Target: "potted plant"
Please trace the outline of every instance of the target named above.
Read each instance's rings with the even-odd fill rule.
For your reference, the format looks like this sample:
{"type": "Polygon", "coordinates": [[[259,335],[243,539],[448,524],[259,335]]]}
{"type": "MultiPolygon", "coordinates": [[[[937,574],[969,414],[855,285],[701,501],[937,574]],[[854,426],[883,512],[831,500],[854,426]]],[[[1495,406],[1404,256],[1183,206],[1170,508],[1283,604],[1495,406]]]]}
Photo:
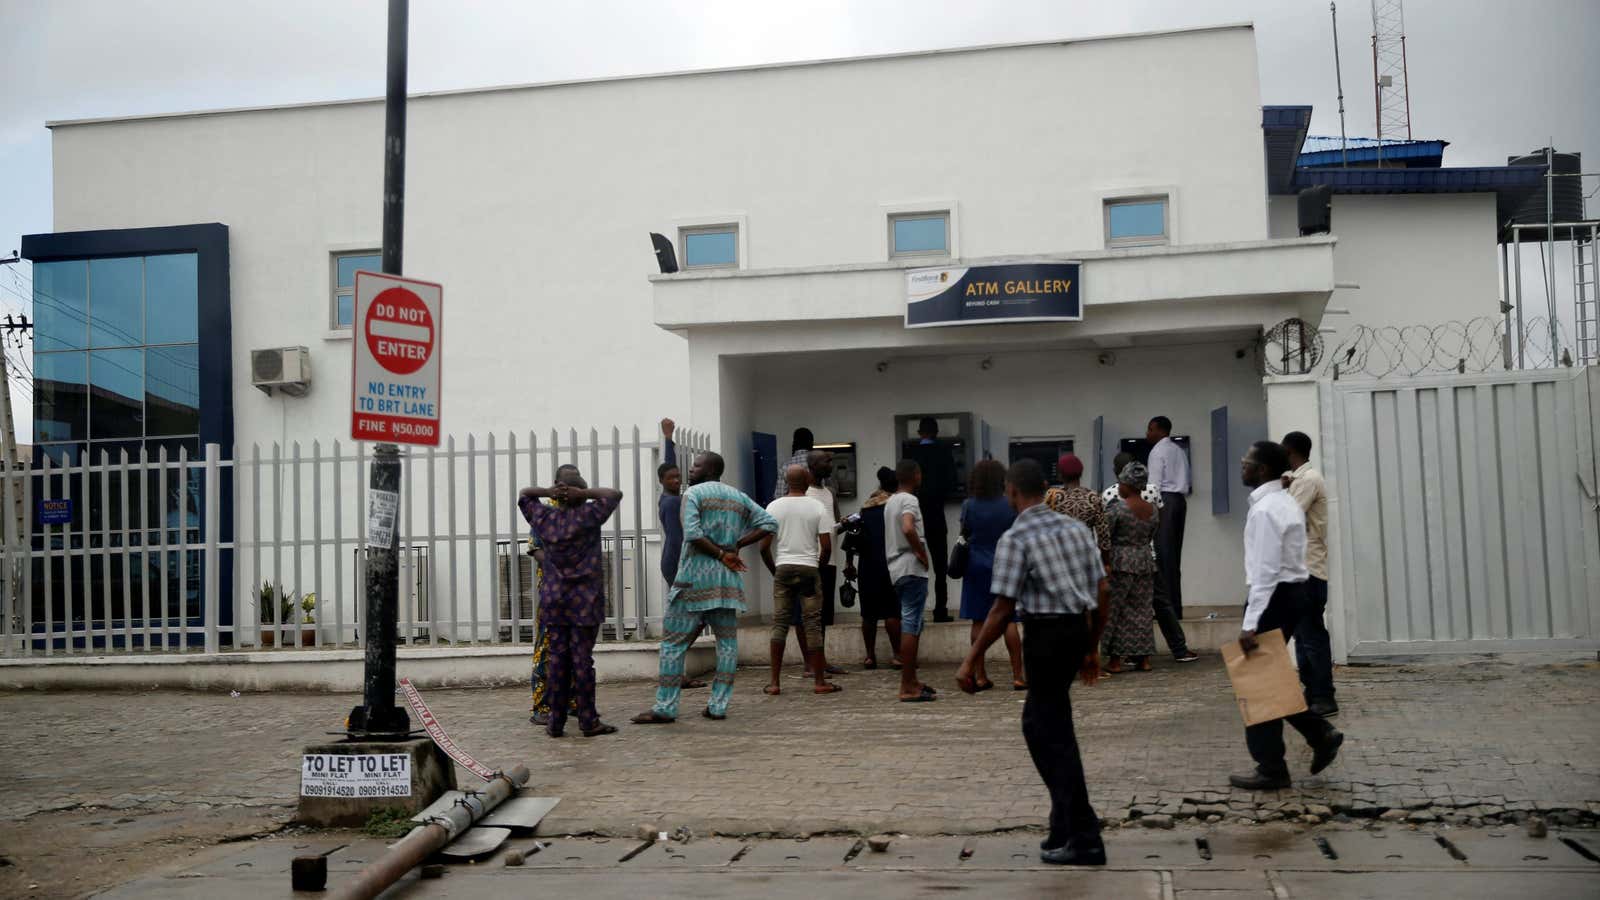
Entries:
{"type": "Polygon", "coordinates": [[[302,612],[300,646],[315,646],[317,635],[316,619],[314,613],[317,600],[315,592],[307,592],[300,600],[298,604],[302,612]]]}
{"type": "MultiPolygon", "coordinates": [[[[287,638],[289,633],[286,629],[294,626],[298,617],[296,608],[302,604],[293,593],[285,592],[277,585],[270,582],[263,582],[258,591],[258,606],[261,624],[260,637],[260,647],[274,647],[280,632],[287,638]]],[[[310,606],[306,612],[309,622],[310,606]]]]}

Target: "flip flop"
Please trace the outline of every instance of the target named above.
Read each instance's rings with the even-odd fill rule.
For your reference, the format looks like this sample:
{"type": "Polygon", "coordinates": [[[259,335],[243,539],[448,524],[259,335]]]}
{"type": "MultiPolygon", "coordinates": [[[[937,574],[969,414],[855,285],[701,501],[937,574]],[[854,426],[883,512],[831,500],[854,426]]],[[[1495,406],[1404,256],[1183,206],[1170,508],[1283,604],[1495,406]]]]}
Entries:
{"type": "Polygon", "coordinates": [[[875,659],[868,659],[863,661],[862,666],[863,670],[877,670],[878,665],[875,659]]]}
{"type": "Polygon", "coordinates": [[[814,693],[819,695],[839,692],[843,690],[842,686],[831,683],[827,683],[823,686],[813,688],[814,693]]]}
{"type": "Polygon", "coordinates": [[[977,683],[975,692],[982,692],[993,689],[996,685],[991,681],[987,681],[985,682],[977,683]]]}
{"type": "Polygon", "coordinates": [[[890,665],[889,663],[890,668],[897,671],[903,669],[903,664],[898,660],[891,660],[890,665]]]}
{"type": "Polygon", "coordinates": [[[913,703],[932,702],[937,699],[935,692],[930,688],[924,686],[923,690],[917,695],[913,697],[902,697],[898,700],[903,703],[913,703]]]}
{"type": "Polygon", "coordinates": [[[637,715],[630,720],[634,724],[644,725],[657,724],[670,724],[676,722],[675,718],[663,716],[651,710],[637,715]]]}
{"type": "Polygon", "coordinates": [[[847,671],[832,664],[825,666],[824,673],[830,675],[842,675],[849,674],[847,671]]]}
{"type": "Polygon", "coordinates": [[[1028,690],[1028,685],[1024,682],[1013,681],[1013,691],[1024,691],[1028,690]]]}
{"type": "Polygon", "coordinates": [[[769,684],[763,687],[763,693],[764,693],[770,696],[776,696],[781,694],[781,687],[769,684]]]}
{"type": "Polygon", "coordinates": [[[708,687],[708,683],[704,681],[696,679],[692,679],[685,682],[682,686],[683,689],[692,689],[708,687]]]}

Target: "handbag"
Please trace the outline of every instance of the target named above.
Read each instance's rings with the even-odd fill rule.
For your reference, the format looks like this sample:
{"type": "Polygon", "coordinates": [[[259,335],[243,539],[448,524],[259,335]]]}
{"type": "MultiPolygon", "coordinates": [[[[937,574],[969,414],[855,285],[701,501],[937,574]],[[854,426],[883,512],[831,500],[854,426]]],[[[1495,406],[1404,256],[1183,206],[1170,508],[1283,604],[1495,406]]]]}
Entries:
{"type": "Polygon", "coordinates": [[[839,604],[845,608],[852,608],[856,605],[857,589],[853,582],[849,580],[845,580],[839,591],[839,604]]]}
{"type": "Polygon", "coordinates": [[[960,579],[964,576],[968,568],[970,560],[970,549],[966,539],[962,537],[957,539],[950,552],[946,573],[950,578],[960,579]]]}

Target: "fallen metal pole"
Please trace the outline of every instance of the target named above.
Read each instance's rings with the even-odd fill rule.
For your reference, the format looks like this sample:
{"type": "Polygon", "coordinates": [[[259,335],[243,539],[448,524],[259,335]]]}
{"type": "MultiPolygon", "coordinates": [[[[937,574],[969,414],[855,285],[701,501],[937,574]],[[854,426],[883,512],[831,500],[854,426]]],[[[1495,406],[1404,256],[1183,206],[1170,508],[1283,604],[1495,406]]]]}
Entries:
{"type": "Polygon", "coordinates": [[[429,822],[415,828],[378,860],[361,870],[350,883],[329,895],[336,900],[371,900],[472,826],[529,780],[530,774],[525,766],[518,765],[509,772],[500,774],[480,793],[470,795],[429,822]]]}

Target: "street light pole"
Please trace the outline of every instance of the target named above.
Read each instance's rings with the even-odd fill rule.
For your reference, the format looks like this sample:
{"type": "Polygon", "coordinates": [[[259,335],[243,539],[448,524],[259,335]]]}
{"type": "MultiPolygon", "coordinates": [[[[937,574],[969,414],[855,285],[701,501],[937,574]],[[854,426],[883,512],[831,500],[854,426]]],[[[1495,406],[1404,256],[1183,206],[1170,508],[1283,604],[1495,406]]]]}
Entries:
{"type": "MultiPolygon", "coordinates": [[[[349,731],[366,737],[403,736],[410,731],[409,715],[395,703],[398,605],[398,528],[394,527],[400,506],[400,458],[396,444],[376,444],[371,470],[369,500],[369,533],[382,535],[382,540],[368,542],[365,581],[365,652],[363,704],[351,711],[349,731]]],[[[388,0],[386,116],[385,122],[382,267],[384,274],[402,275],[404,215],[407,67],[408,0],[388,0]]]]}

